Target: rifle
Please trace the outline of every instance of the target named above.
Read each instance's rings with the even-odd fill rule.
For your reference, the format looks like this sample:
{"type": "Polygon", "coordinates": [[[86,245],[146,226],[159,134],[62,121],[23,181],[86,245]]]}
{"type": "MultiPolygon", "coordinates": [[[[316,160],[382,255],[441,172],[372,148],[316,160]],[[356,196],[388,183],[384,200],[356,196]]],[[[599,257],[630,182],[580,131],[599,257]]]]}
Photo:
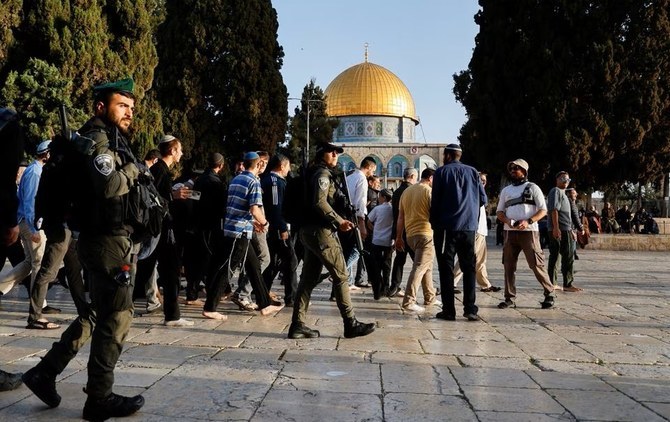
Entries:
{"type": "MultiPolygon", "coordinates": [[[[354,234],[355,242],[354,246],[359,252],[362,257],[368,253],[364,248],[363,240],[358,223],[358,219],[356,215],[357,209],[351,202],[348,186],[346,180],[346,175],[345,171],[342,171],[341,176],[341,185],[343,194],[345,218],[354,224],[354,234]]],[[[361,262],[364,270],[365,266],[364,260],[359,262],[361,262]]]]}

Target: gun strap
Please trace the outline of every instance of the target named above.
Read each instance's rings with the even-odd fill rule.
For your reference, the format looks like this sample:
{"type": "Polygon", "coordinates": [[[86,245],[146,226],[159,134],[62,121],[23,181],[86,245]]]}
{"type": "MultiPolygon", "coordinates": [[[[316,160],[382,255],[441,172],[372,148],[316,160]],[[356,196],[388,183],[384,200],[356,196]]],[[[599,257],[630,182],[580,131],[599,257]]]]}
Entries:
{"type": "Polygon", "coordinates": [[[505,208],[520,204],[524,204],[535,205],[535,202],[531,191],[532,183],[528,182],[524,189],[523,193],[519,197],[511,199],[505,202],[505,208]]]}

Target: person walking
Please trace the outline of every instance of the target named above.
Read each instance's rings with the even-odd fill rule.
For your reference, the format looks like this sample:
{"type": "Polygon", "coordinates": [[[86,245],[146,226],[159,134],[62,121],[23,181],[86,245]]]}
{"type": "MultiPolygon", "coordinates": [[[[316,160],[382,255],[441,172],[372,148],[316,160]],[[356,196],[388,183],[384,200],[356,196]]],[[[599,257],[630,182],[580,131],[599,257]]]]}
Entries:
{"type": "Polygon", "coordinates": [[[341,214],[344,210],[337,210],[333,208],[345,194],[340,191],[333,172],[337,165],[338,155],[344,152],[343,148],[330,143],[322,143],[317,146],[315,160],[307,173],[307,186],[304,225],[299,233],[304,249],[303,269],[298,286],[288,338],[294,339],[319,337],[321,333],[306,326],[305,321],[313,289],[321,282],[320,275],[324,265],[332,279],[337,305],[344,323],[344,337],[349,338],[368,335],[375,330],[375,323],[360,323],[355,316],[349,293],[348,282],[349,276],[341,244],[337,235],[338,231],[347,232],[353,230],[355,223],[343,218],[341,214]]]}
{"type": "Polygon", "coordinates": [[[135,102],[133,91],[134,83],[131,78],[94,87],[94,116],[79,130],[78,149],[89,152],[82,170],[81,190],[73,207],[73,226],[80,230],[77,252],[83,267],[87,271],[91,298],[90,318],[76,318],[37,365],[24,374],[23,381],[34,394],[50,407],[59,406],[61,399],[55,388],[55,379],[90,338],[91,346],[88,364],[88,380],[85,390],[88,397],[83,408],[83,419],[88,420],[103,420],[113,417],[125,417],[137,412],[144,404],[143,396],[124,397],[113,392],[114,370],[133,318],[132,283],[128,271],[132,264],[130,235],[133,229],[125,222],[124,199],[137,179],[139,171],[130,154],[127,138],[132,121],[135,102]]]}
{"type": "MultiPolygon", "coordinates": [[[[403,269],[408,255],[414,260],[414,253],[407,245],[407,240],[405,236],[403,240],[406,246],[403,250],[396,249],[392,268],[391,283],[388,294],[388,297],[400,296],[404,295],[401,288],[403,269]]],[[[396,232],[400,201],[403,194],[407,188],[417,183],[419,174],[416,168],[406,168],[403,173],[403,181],[393,194],[392,201],[393,218],[392,239],[396,239],[396,232]]]]}

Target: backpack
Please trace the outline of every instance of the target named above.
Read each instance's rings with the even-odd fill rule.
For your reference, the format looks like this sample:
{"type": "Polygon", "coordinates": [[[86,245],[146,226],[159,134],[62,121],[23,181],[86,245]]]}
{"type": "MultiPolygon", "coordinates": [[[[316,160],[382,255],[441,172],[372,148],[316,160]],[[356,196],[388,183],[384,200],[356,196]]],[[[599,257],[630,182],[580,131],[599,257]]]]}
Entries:
{"type": "Polygon", "coordinates": [[[287,223],[291,224],[291,231],[296,233],[305,218],[305,213],[308,208],[306,201],[306,178],[304,169],[302,167],[297,174],[291,174],[287,177],[287,181],[282,209],[283,216],[287,223]]]}
{"type": "Polygon", "coordinates": [[[140,175],[126,196],[125,209],[125,222],[133,228],[133,232],[130,238],[136,243],[141,243],[151,239],[160,235],[163,221],[168,213],[168,203],[161,197],[153,183],[153,177],[146,169],[140,168],[140,175]]]}

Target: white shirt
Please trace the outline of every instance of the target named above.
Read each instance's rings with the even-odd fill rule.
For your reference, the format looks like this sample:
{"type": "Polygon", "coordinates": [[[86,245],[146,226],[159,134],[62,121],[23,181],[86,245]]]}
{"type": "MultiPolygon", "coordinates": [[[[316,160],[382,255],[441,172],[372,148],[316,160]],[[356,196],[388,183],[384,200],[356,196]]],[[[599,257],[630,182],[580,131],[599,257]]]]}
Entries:
{"type": "Polygon", "coordinates": [[[480,209],[478,225],[477,233],[481,235],[486,236],[488,235],[488,231],[487,218],[485,206],[483,205],[480,209]]]}
{"type": "MultiPolygon", "coordinates": [[[[541,190],[536,184],[532,184],[531,191],[535,204],[528,204],[522,203],[505,208],[505,203],[510,200],[521,197],[528,182],[517,186],[511,185],[507,186],[501,191],[497,207],[497,211],[502,211],[508,219],[519,221],[527,220],[537,213],[538,210],[542,209],[546,210],[547,208],[544,196],[541,190]]],[[[540,231],[536,220],[535,222],[527,227],[524,231],[540,231]]],[[[507,223],[504,227],[505,230],[518,230],[520,229],[510,227],[507,223]]]]}
{"type": "Polygon", "coordinates": [[[356,216],[363,218],[367,215],[367,197],[368,183],[365,174],[360,169],[356,169],[353,173],[346,177],[346,181],[351,203],[356,209],[356,216]]]}
{"type": "Polygon", "coordinates": [[[386,202],[373,208],[368,216],[369,221],[373,223],[373,233],[372,244],[380,246],[391,246],[392,242],[393,210],[390,202],[386,202]]]}

